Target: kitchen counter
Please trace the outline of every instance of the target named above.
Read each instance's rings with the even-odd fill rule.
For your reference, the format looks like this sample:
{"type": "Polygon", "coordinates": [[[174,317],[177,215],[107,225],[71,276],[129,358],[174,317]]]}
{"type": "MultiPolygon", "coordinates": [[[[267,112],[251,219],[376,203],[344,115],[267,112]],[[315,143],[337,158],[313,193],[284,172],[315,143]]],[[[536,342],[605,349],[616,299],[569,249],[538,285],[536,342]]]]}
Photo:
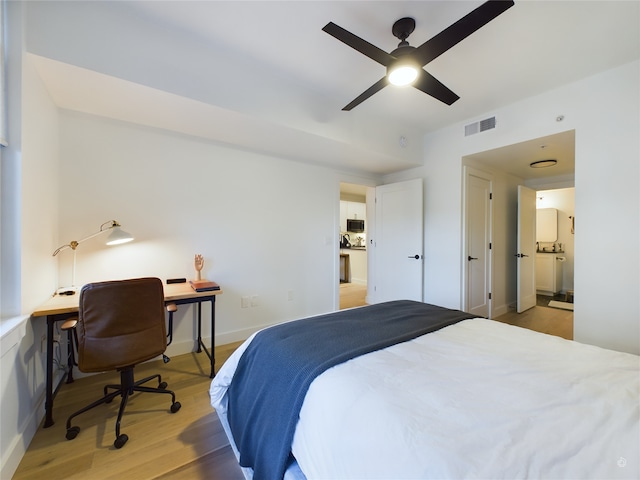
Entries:
{"type": "Polygon", "coordinates": [[[341,270],[343,270],[343,265],[349,264],[350,278],[348,275],[346,281],[366,285],[367,281],[367,259],[368,255],[365,246],[361,247],[340,248],[341,270]]]}

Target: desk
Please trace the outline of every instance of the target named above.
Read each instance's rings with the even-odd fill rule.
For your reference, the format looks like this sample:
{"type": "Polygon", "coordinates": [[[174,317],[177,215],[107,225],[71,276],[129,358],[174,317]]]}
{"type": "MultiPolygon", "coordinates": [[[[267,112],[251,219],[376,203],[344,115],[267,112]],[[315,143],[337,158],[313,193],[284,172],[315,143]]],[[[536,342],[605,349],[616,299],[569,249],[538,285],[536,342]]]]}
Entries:
{"type": "MultiPolygon", "coordinates": [[[[165,305],[172,304],[178,305],[196,303],[198,304],[197,353],[204,351],[209,358],[211,367],[210,378],[214,377],[215,360],[214,355],[215,321],[215,300],[217,295],[221,294],[222,290],[199,292],[195,292],[188,283],[164,285],[164,297],[165,305]],[[201,308],[202,302],[211,302],[211,333],[212,343],[210,352],[201,339],[201,308]]],[[[53,386],[53,365],[54,323],[79,315],[79,291],[76,295],[65,296],[55,295],[45,302],[32,313],[31,317],[47,317],[47,352],[45,406],[46,413],[44,429],[54,424],[52,412],[54,398],[67,375],[66,371],[54,391],[53,386]]]]}

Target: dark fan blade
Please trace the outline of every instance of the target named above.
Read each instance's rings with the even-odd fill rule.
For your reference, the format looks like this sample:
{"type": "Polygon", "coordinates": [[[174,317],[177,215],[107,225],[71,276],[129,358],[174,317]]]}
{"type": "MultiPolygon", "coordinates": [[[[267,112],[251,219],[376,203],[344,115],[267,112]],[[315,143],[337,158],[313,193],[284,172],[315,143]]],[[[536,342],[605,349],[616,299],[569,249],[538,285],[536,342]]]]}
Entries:
{"type": "Polygon", "coordinates": [[[460,97],[427,72],[421,69],[419,76],[413,84],[414,87],[441,101],[446,104],[450,105],[457,101],[460,97]]]}
{"type": "Polygon", "coordinates": [[[379,91],[383,88],[389,83],[387,77],[385,76],[373,85],[342,109],[344,111],[349,111],[371,96],[379,91]]]}
{"type": "Polygon", "coordinates": [[[322,30],[363,54],[386,67],[394,58],[386,52],[364,40],[330,21],[322,30]]]}
{"type": "Polygon", "coordinates": [[[429,40],[417,48],[414,54],[414,58],[423,66],[431,61],[479,29],[514,5],[514,1],[494,0],[490,0],[480,6],[429,40]]]}

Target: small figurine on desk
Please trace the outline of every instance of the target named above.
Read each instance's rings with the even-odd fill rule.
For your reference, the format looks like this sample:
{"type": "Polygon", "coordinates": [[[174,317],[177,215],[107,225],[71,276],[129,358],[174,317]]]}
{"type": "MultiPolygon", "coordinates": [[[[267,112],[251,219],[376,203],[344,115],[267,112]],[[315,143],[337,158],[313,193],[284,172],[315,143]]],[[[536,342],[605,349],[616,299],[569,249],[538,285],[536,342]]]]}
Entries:
{"type": "Polygon", "coordinates": [[[189,282],[191,286],[195,291],[200,292],[216,290],[220,290],[219,285],[215,282],[209,281],[201,278],[201,271],[204,265],[204,260],[202,255],[196,253],[194,263],[196,271],[196,278],[189,282]]]}
{"type": "Polygon", "coordinates": [[[201,280],[201,271],[204,265],[204,260],[202,255],[200,254],[196,254],[195,256],[194,263],[196,271],[196,278],[194,278],[198,281],[201,280]]]}

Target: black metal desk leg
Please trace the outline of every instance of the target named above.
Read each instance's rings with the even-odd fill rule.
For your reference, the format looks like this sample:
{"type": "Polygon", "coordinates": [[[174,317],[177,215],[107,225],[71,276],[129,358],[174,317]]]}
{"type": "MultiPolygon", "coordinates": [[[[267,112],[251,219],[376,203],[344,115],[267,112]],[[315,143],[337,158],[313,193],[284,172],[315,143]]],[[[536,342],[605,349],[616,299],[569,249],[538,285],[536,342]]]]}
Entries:
{"type": "Polygon", "coordinates": [[[201,302],[198,302],[197,305],[198,327],[197,325],[197,351],[199,354],[202,350],[201,346],[202,342],[201,333],[201,302]]]}
{"type": "Polygon", "coordinates": [[[45,404],[45,409],[46,413],[45,417],[44,428],[48,428],[54,424],[52,413],[53,403],[53,334],[55,318],[50,315],[47,318],[47,346],[46,369],[46,381],[45,404]]]}
{"type": "Polygon", "coordinates": [[[215,301],[216,297],[214,295],[211,300],[211,353],[210,357],[211,365],[211,371],[210,378],[215,378],[215,373],[214,369],[215,365],[215,301]]]}

